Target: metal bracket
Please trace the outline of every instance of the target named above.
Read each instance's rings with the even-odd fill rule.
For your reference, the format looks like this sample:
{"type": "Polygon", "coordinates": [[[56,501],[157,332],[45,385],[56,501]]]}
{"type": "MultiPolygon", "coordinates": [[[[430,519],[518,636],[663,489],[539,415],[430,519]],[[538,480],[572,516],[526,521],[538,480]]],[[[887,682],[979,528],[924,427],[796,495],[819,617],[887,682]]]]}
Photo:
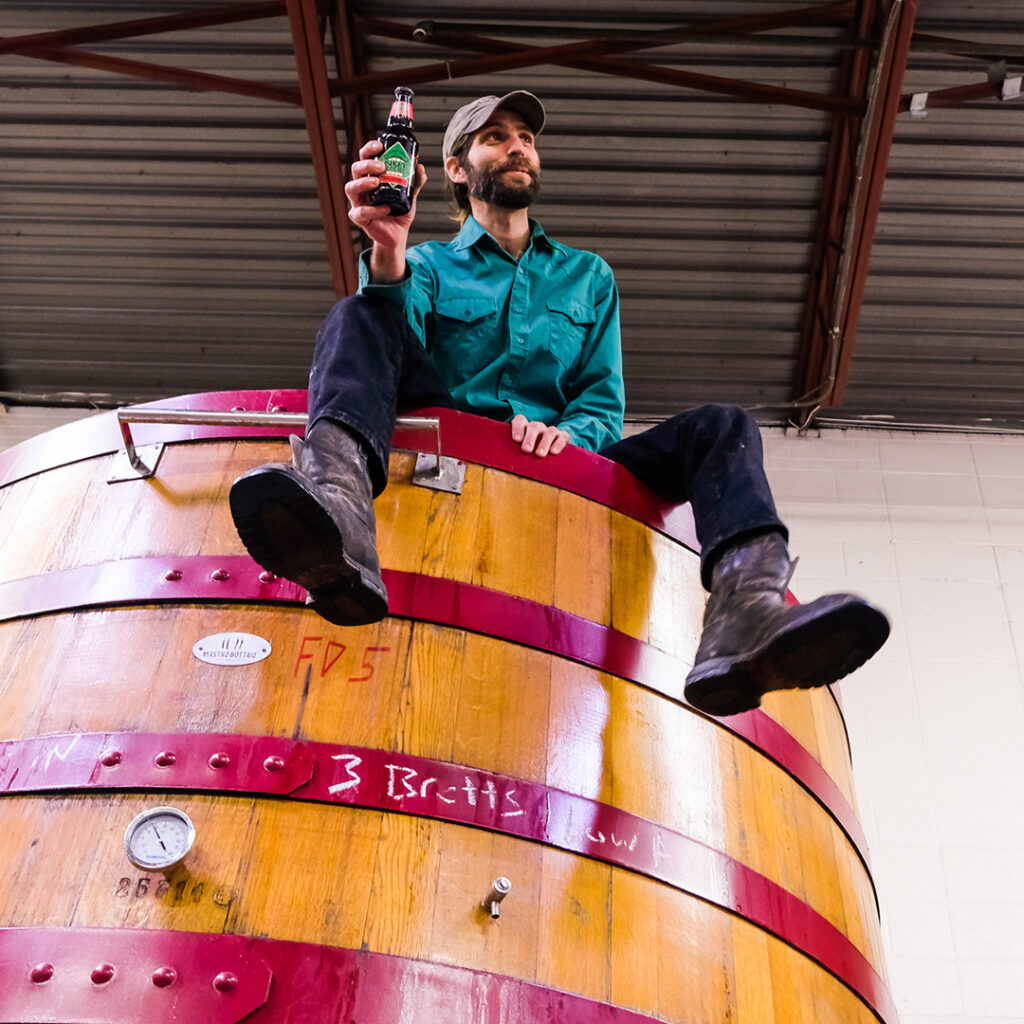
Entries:
{"type": "Polygon", "coordinates": [[[413,485],[460,495],[464,487],[466,464],[452,457],[420,452],[417,456],[412,478],[413,485]]]}
{"type": "Polygon", "coordinates": [[[150,478],[154,476],[165,446],[163,442],[137,447],[129,442],[115,456],[107,482],[111,483],[150,478]]]}

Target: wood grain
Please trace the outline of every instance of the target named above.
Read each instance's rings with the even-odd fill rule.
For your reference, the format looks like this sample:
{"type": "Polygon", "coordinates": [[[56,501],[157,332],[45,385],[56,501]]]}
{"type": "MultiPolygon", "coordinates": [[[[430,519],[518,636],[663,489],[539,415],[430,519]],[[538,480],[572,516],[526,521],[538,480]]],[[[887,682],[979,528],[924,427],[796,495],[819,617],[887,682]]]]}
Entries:
{"type": "MultiPolygon", "coordinates": [[[[468,466],[464,493],[458,497],[411,485],[414,456],[399,451],[392,456],[389,485],[376,504],[380,556],[385,567],[478,584],[545,603],[622,630],[689,663],[696,647],[704,602],[697,556],[678,543],[619,513],[553,487],[480,466],[468,466]]],[[[95,458],[34,476],[0,489],[0,582],[63,568],[147,555],[245,554],[228,514],[226,496],[232,479],[256,465],[289,458],[286,440],[199,442],[167,446],[156,479],[106,484],[114,456],[95,458]]],[[[770,694],[764,708],[830,769],[848,800],[853,796],[845,740],[831,753],[842,734],[841,718],[829,695],[812,692],[770,694]],[[809,708],[821,719],[811,721],[809,708]]]]}
{"type": "Polygon", "coordinates": [[[125,730],[267,734],[389,750],[465,764],[544,784],[619,807],[711,846],[746,864],[803,899],[879,958],[877,917],[867,875],[847,837],[799,783],[743,741],[683,707],[631,683],[543,652],[448,628],[396,620],[357,629],[335,628],[307,610],[231,607],[134,608],[82,613],[0,625],[0,659],[10,643],[18,669],[0,687],[0,719],[22,722],[22,736],[50,732],[125,730]],[[256,665],[226,668],[199,663],[190,653],[197,639],[230,628],[245,628],[269,639],[274,653],[256,665]],[[124,657],[131,637],[148,637],[141,657],[124,657]]]}
{"type": "MultiPolygon", "coordinates": [[[[0,623],[0,739],[92,731],[209,732],[285,736],[427,757],[541,783],[642,816],[734,858],[814,907],[883,971],[880,928],[868,874],[850,842],[818,802],[776,764],[717,724],[634,683],[542,651],[436,624],[395,619],[356,629],[333,626],[301,606],[163,604],[64,613],[0,623]],[[226,668],[198,662],[191,649],[200,638],[231,630],[267,638],[273,653],[258,664],[226,668]]],[[[779,1024],[875,1021],[874,1015],[846,987],[803,955],[747,921],[635,872],[508,835],[406,814],[294,801],[207,794],[89,793],[0,797],[0,843],[8,870],[0,877],[0,925],[152,928],[231,933],[365,949],[518,977],[683,1024],[779,1024]],[[200,832],[196,848],[171,876],[147,875],[128,864],[121,845],[125,825],[142,808],[166,800],[188,811],[200,832]],[[498,874],[514,881],[497,922],[484,913],[479,901],[498,874]]],[[[377,503],[379,546],[384,567],[475,584],[560,609],[634,636],[687,663],[694,657],[704,599],[696,554],[623,514],[555,488],[482,466],[469,466],[461,496],[411,486],[412,455],[394,454],[389,486],[377,503]]],[[[110,458],[91,459],[0,488],[0,581],[144,555],[242,554],[225,502],[232,478],[257,464],[288,457],[282,440],[170,445],[155,480],[106,485],[110,458]]],[[[828,692],[771,694],[764,708],[818,759],[852,800],[849,753],[841,717],[828,692]]]]}
{"type": "Polygon", "coordinates": [[[730,1020],[786,1024],[807,1020],[859,1024],[876,1019],[848,989],[798,952],[742,920],[643,877],[559,851],[461,826],[354,808],[200,796],[173,798],[197,822],[197,846],[184,865],[167,877],[129,866],[120,847],[124,824],[152,800],[135,795],[98,794],[84,798],[14,797],[0,803],[3,835],[17,841],[10,870],[0,881],[0,926],[140,927],[259,936],[411,956],[526,979],[684,1024],[730,1020]],[[513,887],[494,922],[478,906],[492,879],[501,873],[512,879],[513,887]],[[77,857],[67,857],[67,829],[75,828],[77,857]]]}

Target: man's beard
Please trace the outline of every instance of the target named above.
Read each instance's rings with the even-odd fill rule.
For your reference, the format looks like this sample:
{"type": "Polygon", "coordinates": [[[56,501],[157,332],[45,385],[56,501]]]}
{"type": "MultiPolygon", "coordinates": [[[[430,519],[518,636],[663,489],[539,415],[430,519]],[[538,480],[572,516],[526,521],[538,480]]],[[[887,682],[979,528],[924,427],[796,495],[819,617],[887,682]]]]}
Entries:
{"type": "Polygon", "coordinates": [[[538,170],[525,161],[513,159],[497,167],[488,165],[478,169],[467,163],[464,167],[469,195],[477,200],[503,208],[513,210],[525,208],[531,205],[540,191],[540,175],[538,170]],[[511,184],[501,176],[508,170],[521,170],[530,175],[530,184],[511,184]]]}

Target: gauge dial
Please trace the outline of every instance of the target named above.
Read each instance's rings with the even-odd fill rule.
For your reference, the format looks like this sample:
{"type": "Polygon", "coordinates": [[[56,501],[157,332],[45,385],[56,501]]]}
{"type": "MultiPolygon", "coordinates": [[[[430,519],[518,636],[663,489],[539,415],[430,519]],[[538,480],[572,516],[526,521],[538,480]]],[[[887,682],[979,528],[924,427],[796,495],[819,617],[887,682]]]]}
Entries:
{"type": "Polygon", "coordinates": [[[179,864],[192,847],[196,834],[193,823],[186,813],[176,808],[164,806],[150,809],[139,814],[129,825],[125,832],[124,843],[127,856],[134,865],[144,870],[166,870],[179,864]]]}

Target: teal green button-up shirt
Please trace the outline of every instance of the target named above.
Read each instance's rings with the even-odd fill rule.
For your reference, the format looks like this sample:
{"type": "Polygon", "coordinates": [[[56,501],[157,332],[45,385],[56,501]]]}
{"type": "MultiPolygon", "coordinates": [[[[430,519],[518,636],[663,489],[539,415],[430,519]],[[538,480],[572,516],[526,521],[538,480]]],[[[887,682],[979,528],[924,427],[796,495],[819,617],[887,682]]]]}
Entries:
{"type": "Polygon", "coordinates": [[[361,289],[402,307],[460,409],[507,422],[517,414],[565,429],[575,444],[596,451],[620,438],[624,408],[618,293],[610,267],[597,255],[568,247],[548,237],[540,225],[533,221],[530,241],[519,261],[514,260],[471,216],[451,242],[426,242],[407,250],[407,278],[395,285],[369,285],[367,253],[360,262],[361,289]]]}

